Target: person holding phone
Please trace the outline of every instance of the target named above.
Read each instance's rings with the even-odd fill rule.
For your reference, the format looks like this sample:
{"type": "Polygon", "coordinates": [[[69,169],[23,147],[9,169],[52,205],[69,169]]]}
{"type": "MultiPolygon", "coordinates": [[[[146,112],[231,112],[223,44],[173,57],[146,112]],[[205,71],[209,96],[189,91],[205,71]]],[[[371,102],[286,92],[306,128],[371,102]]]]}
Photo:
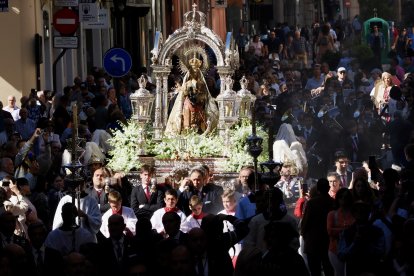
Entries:
{"type": "Polygon", "coordinates": [[[18,236],[24,237],[26,232],[25,231],[24,223],[26,219],[26,214],[29,213],[30,215],[29,206],[26,200],[25,201],[20,189],[17,187],[15,177],[5,177],[1,182],[1,187],[5,190],[6,194],[6,198],[3,203],[5,211],[10,212],[15,216],[18,216],[19,218],[16,223],[16,227],[15,232],[18,236]]]}

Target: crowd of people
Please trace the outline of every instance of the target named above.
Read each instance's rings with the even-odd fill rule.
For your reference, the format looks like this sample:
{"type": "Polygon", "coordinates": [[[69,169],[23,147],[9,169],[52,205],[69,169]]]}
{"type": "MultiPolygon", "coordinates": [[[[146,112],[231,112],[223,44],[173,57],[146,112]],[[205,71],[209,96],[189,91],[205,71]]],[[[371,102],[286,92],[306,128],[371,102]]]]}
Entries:
{"type": "MultiPolygon", "coordinates": [[[[399,40],[403,32],[395,38],[394,49],[390,55],[390,69],[367,68],[352,56],[343,42],[348,35],[357,41],[361,33],[361,25],[357,18],[348,26],[333,24],[315,24],[311,30],[295,28],[283,24],[263,35],[254,35],[251,40],[245,33],[238,38],[242,66],[234,73],[237,81],[244,75],[249,81],[248,88],[256,97],[255,111],[257,122],[267,129],[277,130],[273,148],[274,161],[283,163],[277,183],[269,183],[248,166],[242,168],[231,187],[223,187],[215,183],[213,171],[205,165],[192,168],[176,188],[166,183],[157,183],[155,169],[145,164],[139,169],[140,182],[130,182],[123,172],[115,172],[105,166],[109,151],[107,140],[114,129],[121,129],[133,113],[129,97],[137,88],[136,77],[132,74],[114,81],[97,67],[84,81],[78,77],[60,93],[32,91],[17,104],[15,96],[10,96],[0,115],[0,202],[0,275],[202,275],[313,275],[385,275],[413,275],[414,216],[413,193],[414,181],[413,106],[414,88],[413,61],[407,50],[401,50],[399,40]],[[68,140],[74,130],[74,117],[79,117],[78,135],[86,140],[85,153],[82,158],[85,174],[83,181],[72,182],[63,166],[68,158],[68,140]],[[325,52],[336,52],[343,54],[339,64],[332,65],[324,60],[325,52]],[[74,102],[79,107],[77,116],[72,115],[74,102]],[[347,30],[338,36],[335,30],[347,30]]],[[[220,90],[220,77],[212,68],[204,78],[210,96],[215,98],[220,90]]],[[[177,94],[182,83],[177,66],[170,75],[171,99],[177,94]]],[[[147,78],[147,90],[154,91],[150,75],[143,69],[139,72],[147,78]]]]}

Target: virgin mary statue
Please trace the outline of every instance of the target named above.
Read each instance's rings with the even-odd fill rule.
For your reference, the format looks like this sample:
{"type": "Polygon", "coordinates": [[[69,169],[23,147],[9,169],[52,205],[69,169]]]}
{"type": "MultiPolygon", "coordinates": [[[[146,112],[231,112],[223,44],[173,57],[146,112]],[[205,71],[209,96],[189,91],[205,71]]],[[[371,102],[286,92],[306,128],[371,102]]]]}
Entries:
{"type": "Polygon", "coordinates": [[[201,134],[206,134],[212,132],[217,126],[219,113],[216,103],[210,94],[205,80],[201,70],[202,61],[194,55],[189,61],[188,70],[184,77],[182,86],[180,90],[169,117],[167,123],[165,134],[172,136],[193,132],[201,134]]]}

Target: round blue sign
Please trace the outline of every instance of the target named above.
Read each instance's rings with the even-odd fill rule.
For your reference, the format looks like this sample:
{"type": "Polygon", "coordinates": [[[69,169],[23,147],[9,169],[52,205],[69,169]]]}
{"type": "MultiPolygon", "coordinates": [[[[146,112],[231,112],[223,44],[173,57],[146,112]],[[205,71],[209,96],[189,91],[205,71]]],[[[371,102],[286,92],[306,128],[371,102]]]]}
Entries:
{"type": "Polygon", "coordinates": [[[127,74],[130,70],[132,66],[132,59],[130,55],[125,49],[119,48],[110,48],[105,54],[103,60],[103,66],[105,70],[110,76],[115,77],[121,77],[127,74]]]}

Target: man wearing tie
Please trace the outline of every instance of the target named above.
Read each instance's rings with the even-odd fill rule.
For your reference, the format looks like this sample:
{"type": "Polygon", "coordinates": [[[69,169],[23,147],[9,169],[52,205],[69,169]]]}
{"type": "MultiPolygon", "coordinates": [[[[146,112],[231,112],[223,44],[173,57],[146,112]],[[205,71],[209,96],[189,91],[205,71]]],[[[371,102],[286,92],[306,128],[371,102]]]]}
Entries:
{"type": "Polygon", "coordinates": [[[365,137],[362,133],[358,131],[358,126],[356,122],[350,120],[347,127],[348,135],[344,137],[344,149],[348,154],[348,158],[353,162],[361,162],[368,159],[369,153],[368,155],[369,149],[369,144],[365,137]]]}
{"type": "Polygon", "coordinates": [[[184,179],[181,186],[179,190],[178,204],[177,205],[186,215],[190,215],[191,211],[189,208],[189,202],[192,196],[195,195],[202,199],[203,203],[203,212],[206,213],[216,214],[220,211],[222,207],[222,203],[221,196],[223,192],[223,188],[217,185],[208,182],[209,174],[206,169],[200,166],[192,168],[189,175],[189,179],[184,179]]]}
{"type": "Polygon", "coordinates": [[[103,168],[98,168],[100,169],[95,170],[93,174],[92,182],[93,186],[87,189],[86,188],[86,193],[97,201],[101,212],[101,214],[103,214],[110,209],[109,203],[108,200],[108,191],[105,190],[105,185],[104,180],[107,176],[103,168]]]}
{"type": "Polygon", "coordinates": [[[102,263],[104,268],[103,272],[107,275],[113,275],[122,274],[122,269],[125,265],[129,258],[134,256],[136,251],[134,246],[133,239],[125,235],[124,232],[126,225],[123,216],[118,214],[114,214],[109,217],[108,221],[108,225],[109,233],[110,237],[105,239],[100,242],[100,246],[103,259],[102,263]]]}
{"type": "Polygon", "coordinates": [[[56,251],[50,248],[46,248],[44,244],[47,236],[47,231],[46,226],[41,221],[30,224],[28,227],[28,234],[30,239],[31,249],[29,256],[29,262],[34,269],[34,275],[54,275],[58,269],[62,267],[63,263],[63,259],[61,255],[56,251]]]}
{"type": "Polygon", "coordinates": [[[346,154],[342,151],[338,151],[335,155],[336,161],[335,159],[336,172],[340,177],[341,182],[340,187],[348,188],[350,183],[352,179],[352,173],[349,168],[349,160],[346,154]]]}
{"type": "Polygon", "coordinates": [[[151,180],[153,173],[153,168],[147,165],[143,165],[140,169],[140,173],[141,185],[136,186],[132,189],[131,196],[131,208],[133,209],[138,220],[143,217],[147,218],[151,218],[154,212],[155,211],[163,206],[163,193],[155,184],[151,186],[151,180]]]}

